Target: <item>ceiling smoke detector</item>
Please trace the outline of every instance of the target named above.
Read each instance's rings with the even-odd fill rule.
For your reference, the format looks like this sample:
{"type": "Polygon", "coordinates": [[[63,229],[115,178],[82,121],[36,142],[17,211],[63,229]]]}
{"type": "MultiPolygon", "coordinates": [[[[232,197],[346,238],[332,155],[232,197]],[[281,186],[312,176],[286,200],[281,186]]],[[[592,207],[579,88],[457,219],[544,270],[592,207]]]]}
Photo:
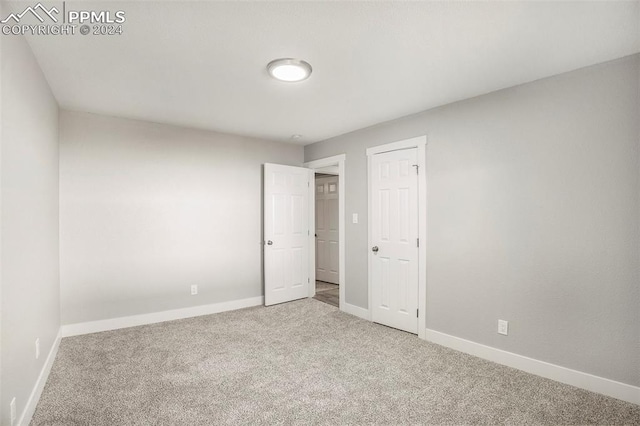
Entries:
{"type": "Polygon", "coordinates": [[[299,59],[289,58],[282,58],[270,62],[267,66],[267,70],[272,77],[278,80],[286,82],[296,82],[304,80],[310,76],[312,69],[311,65],[305,61],[299,59]]]}

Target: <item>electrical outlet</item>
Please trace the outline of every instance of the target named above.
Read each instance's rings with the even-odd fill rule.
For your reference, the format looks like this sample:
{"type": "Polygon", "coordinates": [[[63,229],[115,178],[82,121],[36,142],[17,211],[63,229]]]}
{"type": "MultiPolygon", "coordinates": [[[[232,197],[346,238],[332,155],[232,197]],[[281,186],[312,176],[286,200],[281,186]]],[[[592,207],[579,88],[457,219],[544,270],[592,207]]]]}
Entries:
{"type": "Polygon", "coordinates": [[[35,358],[38,359],[39,359],[40,353],[40,342],[38,337],[35,341],[35,358]]]}
{"type": "Polygon", "coordinates": [[[498,320],[498,333],[504,335],[508,335],[508,321],[502,320],[498,320]]]}
{"type": "Polygon", "coordinates": [[[191,285],[191,295],[197,295],[198,293],[198,286],[196,285],[191,285]]]}
{"type": "Polygon", "coordinates": [[[11,400],[10,405],[10,418],[11,426],[12,426],[15,424],[16,416],[16,399],[15,397],[11,400]]]}
{"type": "Polygon", "coordinates": [[[352,222],[353,224],[357,224],[358,222],[358,215],[357,213],[353,213],[352,216],[352,222]]]}

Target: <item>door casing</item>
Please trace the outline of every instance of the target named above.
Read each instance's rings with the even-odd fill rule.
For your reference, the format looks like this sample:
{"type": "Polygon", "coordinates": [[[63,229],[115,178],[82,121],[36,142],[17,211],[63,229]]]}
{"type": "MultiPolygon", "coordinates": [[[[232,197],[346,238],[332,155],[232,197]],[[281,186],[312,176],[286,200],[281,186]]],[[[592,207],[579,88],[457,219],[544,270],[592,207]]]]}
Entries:
{"type": "MultiPolygon", "coordinates": [[[[367,156],[368,178],[368,218],[373,217],[372,212],[373,207],[371,194],[372,188],[372,159],[374,155],[381,153],[403,149],[418,148],[418,229],[419,240],[418,255],[418,337],[424,339],[426,335],[426,294],[427,282],[426,269],[427,225],[427,189],[426,156],[427,139],[426,135],[369,148],[366,152],[367,156]]],[[[368,252],[368,292],[369,320],[372,320],[372,275],[373,265],[368,252]]],[[[369,219],[368,234],[368,250],[373,246],[372,235],[372,224],[369,219]]]]}

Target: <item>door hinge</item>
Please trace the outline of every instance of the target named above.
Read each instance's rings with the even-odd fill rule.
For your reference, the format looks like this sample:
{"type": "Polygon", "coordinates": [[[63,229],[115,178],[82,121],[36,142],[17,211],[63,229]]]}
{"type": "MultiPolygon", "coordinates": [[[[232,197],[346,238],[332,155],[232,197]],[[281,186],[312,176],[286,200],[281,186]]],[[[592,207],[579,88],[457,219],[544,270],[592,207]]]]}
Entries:
{"type": "Polygon", "coordinates": [[[413,165],[411,166],[415,167],[416,171],[416,174],[419,174],[419,165],[415,164],[417,165],[413,165]]]}
{"type": "Polygon", "coordinates": [[[416,312],[416,317],[419,317],[419,309],[417,309],[416,312]]]}
{"type": "Polygon", "coordinates": [[[417,245],[418,248],[419,246],[419,238],[416,239],[417,245]]]}

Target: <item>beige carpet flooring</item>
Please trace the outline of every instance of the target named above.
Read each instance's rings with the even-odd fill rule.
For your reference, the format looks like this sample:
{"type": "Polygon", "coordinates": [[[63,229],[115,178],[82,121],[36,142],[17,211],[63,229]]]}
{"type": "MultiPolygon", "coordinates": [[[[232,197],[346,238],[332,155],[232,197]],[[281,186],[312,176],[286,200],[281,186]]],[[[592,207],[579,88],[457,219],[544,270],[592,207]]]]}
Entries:
{"type": "Polygon", "coordinates": [[[195,318],[62,339],[58,355],[32,421],[32,425],[176,425],[341,424],[504,424],[508,425],[531,424],[640,424],[640,407],[535,376],[448,349],[419,339],[413,335],[371,323],[343,313],[312,298],[265,308],[259,307],[195,318]]]}

